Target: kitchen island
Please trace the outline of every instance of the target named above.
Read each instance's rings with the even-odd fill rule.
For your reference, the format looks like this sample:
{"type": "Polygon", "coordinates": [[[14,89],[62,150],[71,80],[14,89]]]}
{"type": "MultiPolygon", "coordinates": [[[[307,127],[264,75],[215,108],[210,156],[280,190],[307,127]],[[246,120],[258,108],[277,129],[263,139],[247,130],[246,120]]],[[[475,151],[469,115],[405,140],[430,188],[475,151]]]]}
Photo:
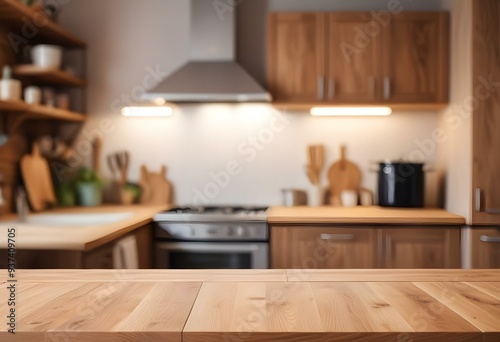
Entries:
{"type": "MultiPolygon", "coordinates": [[[[0,333],[0,341],[177,341],[194,342],[229,341],[390,341],[498,341],[500,337],[500,270],[299,270],[236,270],[176,271],[172,270],[58,271],[41,271],[19,270],[16,274],[16,335],[9,334],[4,324],[0,333]]],[[[10,279],[0,279],[0,298],[8,299],[10,279]]],[[[0,315],[8,316],[7,300],[1,300],[0,315]]]]}

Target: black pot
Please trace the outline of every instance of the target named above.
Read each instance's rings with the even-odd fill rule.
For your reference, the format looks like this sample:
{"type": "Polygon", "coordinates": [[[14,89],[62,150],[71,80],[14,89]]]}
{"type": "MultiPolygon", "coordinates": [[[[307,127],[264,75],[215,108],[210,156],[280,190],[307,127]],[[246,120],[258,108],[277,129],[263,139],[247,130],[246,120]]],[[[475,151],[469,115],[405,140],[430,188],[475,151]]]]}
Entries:
{"type": "Polygon", "coordinates": [[[424,206],[424,188],[425,178],[423,168],[424,164],[420,163],[392,162],[379,163],[380,168],[378,171],[378,202],[380,206],[389,207],[400,207],[419,208],[424,206]]]}

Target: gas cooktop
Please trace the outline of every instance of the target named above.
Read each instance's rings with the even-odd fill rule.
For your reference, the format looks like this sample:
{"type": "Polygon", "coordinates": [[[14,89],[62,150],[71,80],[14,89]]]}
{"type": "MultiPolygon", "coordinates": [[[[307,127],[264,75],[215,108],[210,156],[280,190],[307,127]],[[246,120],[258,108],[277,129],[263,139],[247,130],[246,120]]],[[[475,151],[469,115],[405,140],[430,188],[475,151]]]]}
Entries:
{"type": "Polygon", "coordinates": [[[258,222],[267,221],[267,207],[237,206],[195,206],[191,207],[178,207],[159,213],[154,216],[154,221],[159,222],[224,222],[245,221],[258,222]]]}

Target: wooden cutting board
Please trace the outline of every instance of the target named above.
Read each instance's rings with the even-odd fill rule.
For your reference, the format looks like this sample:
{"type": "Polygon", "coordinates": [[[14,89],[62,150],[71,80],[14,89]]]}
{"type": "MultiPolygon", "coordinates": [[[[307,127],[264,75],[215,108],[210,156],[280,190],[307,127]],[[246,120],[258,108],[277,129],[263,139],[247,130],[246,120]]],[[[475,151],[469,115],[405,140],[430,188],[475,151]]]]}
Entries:
{"type": "Polygon", "coordinates": [[[23,156],[20,163],[21,171],[27,194],[31,207],[35,211],[42,211],[52,206],[56,206],[57,200],[55,194],[50,170],[48,162],[40,155],[39,146],[35,143],[33,146],[32,154],[23,156]]]}
{"type": "Polygon", "coordinates": [[[346,159],[346,147],[341,145],[340,156],[340,160],[332,164],[328,172],[328,176],[330,195],[330,203],[337,206],[341,206],[341,193],[345,190],[358,190],[361,180],[361,173],[359,167],[352,162],[346,159]]]}
{"type": "Polygon", "coordinates": [[[166,175],[166,166],[162,166],[161,171],[158,173],[149,172],[146,166],[142,164],[141,171],[141,178],[139,184],[142,189],[142,193],[140,203],[143,204],[155,204],[159,205],[170,204],[172,203],[172,187],[171,183],[167,180],[166,175]]]}

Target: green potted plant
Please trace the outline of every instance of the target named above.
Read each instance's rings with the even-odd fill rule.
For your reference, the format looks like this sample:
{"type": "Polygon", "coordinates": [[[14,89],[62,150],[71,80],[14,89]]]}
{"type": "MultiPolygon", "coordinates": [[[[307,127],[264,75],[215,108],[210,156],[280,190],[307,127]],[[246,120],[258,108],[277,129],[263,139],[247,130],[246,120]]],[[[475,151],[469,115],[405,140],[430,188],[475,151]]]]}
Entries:
{"type": "Polygon", "coordinates": [[[94,170],[85,167],[79,170],[78,175],[75,182],[78,201],[79,205],[84,206],[98,206],[102,204],[103,181],[101,179],[94,170]]]}

